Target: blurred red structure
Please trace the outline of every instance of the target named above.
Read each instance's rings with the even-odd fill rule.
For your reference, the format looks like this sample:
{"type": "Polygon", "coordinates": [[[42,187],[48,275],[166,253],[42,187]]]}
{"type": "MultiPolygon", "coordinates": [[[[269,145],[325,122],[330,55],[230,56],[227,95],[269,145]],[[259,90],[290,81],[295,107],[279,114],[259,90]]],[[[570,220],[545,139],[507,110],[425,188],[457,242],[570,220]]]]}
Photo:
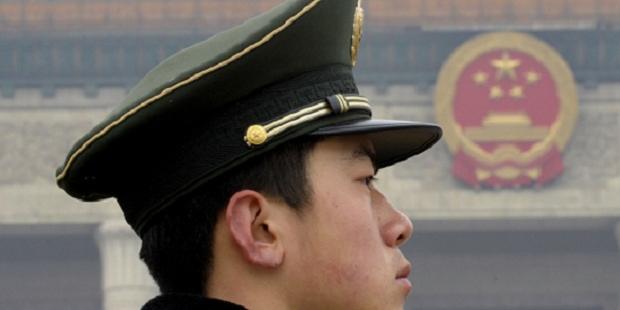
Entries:
{"type": "Polygon", "coordinates": [[[388,1],[374,0],[367,3],[375,23],[389,24],[402,23],[425,24],[459,25],[466,24],[477,24],[493,22],[528,23],[541,23],[583,20],[604,20],[620,22],[620,1],[614,0],[392,0],[388,1]]]}
{"type": "MultiPolygon", "coordinates": [[[[103,31],[127,28],[142,31],[157,30],[158,32],[180,28],[208,28],[216,30],[236,24],[277,4],[280,0],[130,0],[64,0],[48,1],[26,0],[6,0],[0,2],[0,31],[5,33],[18,30],[25,31],[76,31],[91,30],[103,31]]],[[[595,21],[599,22],[620,23],[620,1],[616,0],[388,0],[366,0],[365,6],[369,23],[390,26],[402,25],[445,26],[474,25],[489,23],[532,24],[547,24],[556,22],[595,21]]]]}

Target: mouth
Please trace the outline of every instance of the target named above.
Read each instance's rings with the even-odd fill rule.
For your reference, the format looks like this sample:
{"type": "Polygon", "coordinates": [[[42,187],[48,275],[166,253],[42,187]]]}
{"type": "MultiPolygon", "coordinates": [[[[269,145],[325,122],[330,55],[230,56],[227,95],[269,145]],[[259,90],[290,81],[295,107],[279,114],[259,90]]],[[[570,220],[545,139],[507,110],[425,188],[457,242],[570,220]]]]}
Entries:
{"type": "Polygon", "coordinates": [[[409,280],[408,278],[411,272],[411,266],[408,262],[406,265],[400,268],[395,278],[397,284],[403,288],[405,295],[409,294],[412,289],[412,284],[409,280]]]}
{"type": "Polygon", "coordinates": [[[411,266],[408,262],[406,265],[400,268],[396,276],[396,280],[402,279],[406,279],[408,278],[411,271],[411,266]]]}

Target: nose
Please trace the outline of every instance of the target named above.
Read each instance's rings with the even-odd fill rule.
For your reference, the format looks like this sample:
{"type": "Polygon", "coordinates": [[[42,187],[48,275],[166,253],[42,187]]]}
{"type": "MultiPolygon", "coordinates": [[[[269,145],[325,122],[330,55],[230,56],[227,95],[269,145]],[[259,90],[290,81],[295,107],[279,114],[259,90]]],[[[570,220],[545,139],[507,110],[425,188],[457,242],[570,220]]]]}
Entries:
{"type": "Polygon", "coordinates": [[[393,241],[388,245],[395,247],[399,247],[408,241],[412,237],[413,231],[413,224],[409,217],[399,210],[393,209],[396,214],[396,218],[393,225],[394,232],[393,233],[393,241]]]}
{"type": "Polygon", "coordinates": [[[385,213],[379,218],[384,222],[379,224],[381,225],[382,236],[387,246],[394,247],[399,247],[405,243],[411,238],[414,229],[412,221],[401,211],[394,208],[385,198],[382,194],[377,192],[377,199],[375,201],[380,203],[385,213]]]}

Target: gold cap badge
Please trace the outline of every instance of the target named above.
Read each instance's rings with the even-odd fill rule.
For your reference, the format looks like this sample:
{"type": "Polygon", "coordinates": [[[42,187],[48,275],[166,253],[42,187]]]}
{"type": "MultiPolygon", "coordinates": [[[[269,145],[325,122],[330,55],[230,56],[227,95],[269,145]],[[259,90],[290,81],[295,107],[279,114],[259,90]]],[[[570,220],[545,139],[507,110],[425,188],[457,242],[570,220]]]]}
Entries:
{"type": "Polygon", "coordinates": [[[352,65],[354,66],[356,65],[359,48],[363,32],[364,12],[361,4],[361,0],[358,0],[357,7],[355,11],[353,28],[352,43],[351,51],[352,61],[352,65]]]}

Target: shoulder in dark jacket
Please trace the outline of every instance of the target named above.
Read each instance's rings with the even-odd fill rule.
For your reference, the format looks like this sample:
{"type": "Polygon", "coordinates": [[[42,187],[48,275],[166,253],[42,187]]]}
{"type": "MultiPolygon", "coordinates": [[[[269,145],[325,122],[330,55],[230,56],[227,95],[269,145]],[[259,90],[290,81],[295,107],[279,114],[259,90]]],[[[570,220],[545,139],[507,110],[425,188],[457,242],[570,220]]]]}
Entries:
{"type": "Polygon", "coordinates": [[[220,300],[207,298],[197,295],[175,294],[164,294],[166,295],[161,295],[151,300],[144,305],[141,310],[244,310],[244,307],[228,302],[220,300]]]}

